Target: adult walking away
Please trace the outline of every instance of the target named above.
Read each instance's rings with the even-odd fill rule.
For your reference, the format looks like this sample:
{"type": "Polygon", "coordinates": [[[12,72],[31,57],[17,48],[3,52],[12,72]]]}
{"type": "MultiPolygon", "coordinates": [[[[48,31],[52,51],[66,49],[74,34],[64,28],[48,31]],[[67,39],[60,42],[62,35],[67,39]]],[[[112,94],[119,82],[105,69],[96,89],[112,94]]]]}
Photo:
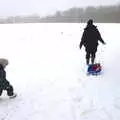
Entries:
{"type": "Polygon", "coordinates": [[[100,34],[100,33],[95,25],[93,25],[93,20],[91,19],[89,20],[88,20],[86,28],[85,28],[81,39],[80,46],[79,44],[80,49],[81,49],[83,45],[84,45],[86,53],[86,64],[89,65],[89,61],[91,57],[91,63],[94,64],[94,62],[96,55],[98,45],[98,41],[99,41],[103,44],[106,44],[103,40],[100,34]]]}

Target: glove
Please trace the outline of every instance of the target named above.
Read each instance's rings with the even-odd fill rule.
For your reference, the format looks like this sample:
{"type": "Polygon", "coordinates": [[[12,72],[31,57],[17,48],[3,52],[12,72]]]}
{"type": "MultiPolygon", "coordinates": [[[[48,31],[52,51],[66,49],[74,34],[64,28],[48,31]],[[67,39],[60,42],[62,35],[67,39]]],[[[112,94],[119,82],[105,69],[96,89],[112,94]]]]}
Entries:
{"type": "Polygon", "coordinates": [[[106,45],[105,41],[103,44],[106,45]]]}
{"type": "Polygon", "coordinates": [[[81,43],[79,46],[80,50],[82,47],[81,43]]]}

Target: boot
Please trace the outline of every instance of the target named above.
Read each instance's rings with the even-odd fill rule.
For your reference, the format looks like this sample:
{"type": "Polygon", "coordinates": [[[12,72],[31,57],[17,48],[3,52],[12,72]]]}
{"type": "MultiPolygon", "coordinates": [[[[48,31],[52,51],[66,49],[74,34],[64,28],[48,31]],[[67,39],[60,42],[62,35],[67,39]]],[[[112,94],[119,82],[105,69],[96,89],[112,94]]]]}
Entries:
{"type": "Polygon", "coordinates": [[[12,95],[8,97],[11,99],[12,99],[16,97],[18,95],[15,93],[12,95]]]}

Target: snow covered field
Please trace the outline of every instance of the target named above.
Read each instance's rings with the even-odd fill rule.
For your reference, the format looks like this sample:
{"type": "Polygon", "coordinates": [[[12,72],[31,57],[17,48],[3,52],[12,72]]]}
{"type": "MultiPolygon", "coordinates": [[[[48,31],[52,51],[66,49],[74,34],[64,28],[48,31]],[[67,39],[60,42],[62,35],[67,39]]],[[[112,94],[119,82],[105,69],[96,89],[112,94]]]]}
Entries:
{"type": "Polygon", "coordinates": [[[96,24],[104,40],[108,44],[104,45],[100,44],[98,49],[96,62],[101,62],[104,68],[103,74],[100,76],[86,76],[85,53],[83,48],[79,51],[79,44],[82,33],[84,28],[87,24],[57,24],[50,23],[46,24],[0,24],[0,57],[8,58],[10,63],[6,69],[7,73],[7,78],[11,83],[14,87],[15,91],[18,95],[18,97],[12,100],[8,100],[6,97],[6,93],[4,92],[0,100],[0,120],[119,120],[120,118],[120,66],[119,62],[120,56],[120,24],[96,24]]]}

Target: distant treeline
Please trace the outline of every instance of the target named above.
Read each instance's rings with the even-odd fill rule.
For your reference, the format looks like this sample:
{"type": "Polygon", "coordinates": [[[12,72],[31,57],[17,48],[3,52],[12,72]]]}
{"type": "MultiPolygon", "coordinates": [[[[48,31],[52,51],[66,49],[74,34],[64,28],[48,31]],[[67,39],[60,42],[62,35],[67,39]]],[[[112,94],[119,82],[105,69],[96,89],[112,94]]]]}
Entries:
{"type": "Polygon", "coordinates": [[[29,16],[21,16],[9,17],[6,19],[0,19],[0,23],[41,23],[48,22],[46,23],[51,22],[52,23],[56,22],[55,23],[59,22],[64,23],[82,23],[86,22],[89,18],[92,18],[95,22],[102,23],[120,23],[120,5],[113,5],[109,6],[101,6],[95,7],[91,6],[84,8],[80,8],[76,7],[68,9],[69,10],[61,11],[57,11],[54,15],[50,15],[45,17],[41,17],[38,15],[37,14],[29,16]]]}

